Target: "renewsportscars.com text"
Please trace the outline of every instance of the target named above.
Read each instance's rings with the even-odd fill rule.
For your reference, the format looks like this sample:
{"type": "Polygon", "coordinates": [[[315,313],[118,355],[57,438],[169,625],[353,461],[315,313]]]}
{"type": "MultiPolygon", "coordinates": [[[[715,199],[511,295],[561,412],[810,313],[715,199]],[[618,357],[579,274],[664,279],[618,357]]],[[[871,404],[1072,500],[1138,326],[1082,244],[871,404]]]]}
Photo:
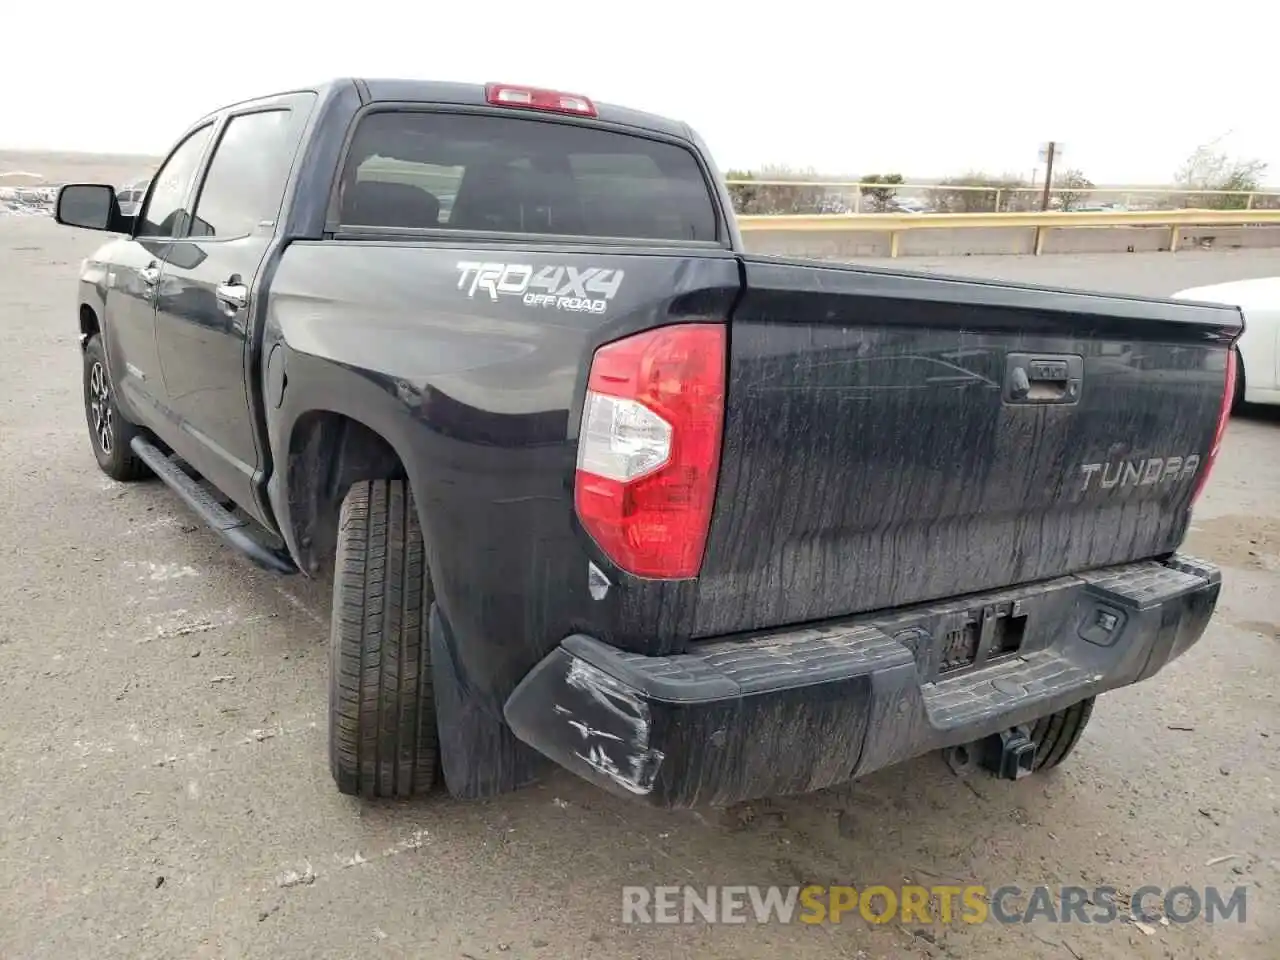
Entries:
{"type": "Polygon", "coordinates": [[[899,886],[743,886],[627,886],[622,891],[622,921],[629,924],[756,923],[837,923],[854,917],[870,923],[1027,923],[1035,921],[1093,924],[1133,921],[1155,923],[1166,917],[1172,923],[1246,921],[1247,888],[1142,885],[1127,895],[1115,887],[1045,886],[899,886]]]}

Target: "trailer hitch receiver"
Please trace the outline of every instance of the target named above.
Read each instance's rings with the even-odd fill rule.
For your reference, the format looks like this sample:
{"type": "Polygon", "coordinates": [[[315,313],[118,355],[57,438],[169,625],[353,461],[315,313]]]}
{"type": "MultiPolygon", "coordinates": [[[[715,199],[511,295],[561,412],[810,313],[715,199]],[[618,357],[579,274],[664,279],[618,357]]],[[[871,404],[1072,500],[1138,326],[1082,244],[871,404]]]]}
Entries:
{"type": "Polygon", "coordinates": [[[986,739],[981,752],[983,766],[1002,779],[1017,780],[1033,772],[1037,745],[1031,738],[1029,729],[1023,725],[1000,732],[986,739]]]}

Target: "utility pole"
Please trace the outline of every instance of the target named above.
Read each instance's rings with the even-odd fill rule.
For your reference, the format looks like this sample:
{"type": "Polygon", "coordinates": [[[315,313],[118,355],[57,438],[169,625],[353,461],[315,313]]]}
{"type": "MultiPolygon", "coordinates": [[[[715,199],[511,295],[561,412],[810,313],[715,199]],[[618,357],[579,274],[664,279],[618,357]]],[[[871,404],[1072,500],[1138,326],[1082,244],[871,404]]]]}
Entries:
{"type": "Polygon", "coordinates": [[[1041,211],[1048,211],[1050,202],[1050,192],[1052,184],[1052,177],[1056,144],[1054,141],[1049,141],[1045,150],[1045,157],[1046,167],[1045,178],[1041,202],[1041,211]]]}

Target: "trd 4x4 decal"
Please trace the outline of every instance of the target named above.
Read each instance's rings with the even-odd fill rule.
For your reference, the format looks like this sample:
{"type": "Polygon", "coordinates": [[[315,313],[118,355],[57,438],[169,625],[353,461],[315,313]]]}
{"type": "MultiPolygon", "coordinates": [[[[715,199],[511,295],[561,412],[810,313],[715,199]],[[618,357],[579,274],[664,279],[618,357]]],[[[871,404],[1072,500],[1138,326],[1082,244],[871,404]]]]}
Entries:
{"type": "Polygon", "coordinates": [[[458,290],[465,290],[468,297],[473,298],[480,292],[487,294],[494,302],[503,296],[520,297],[525,305],[571,311],[604,314],[609,303],[617,294],[625,275],[623,270],[597,267],[545,266],[537,270],[530,264],[510,264],[494,262],[462,261],[456,265],[459,272],[458,290]]]}

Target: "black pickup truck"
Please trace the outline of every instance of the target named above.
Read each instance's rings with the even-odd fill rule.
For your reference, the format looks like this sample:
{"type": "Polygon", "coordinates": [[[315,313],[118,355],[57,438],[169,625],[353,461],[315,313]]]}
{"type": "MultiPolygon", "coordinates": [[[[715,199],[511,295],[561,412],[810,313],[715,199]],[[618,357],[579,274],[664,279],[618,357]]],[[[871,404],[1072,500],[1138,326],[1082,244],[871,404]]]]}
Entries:
{"type": "Polygon", "coordinates": [[[702,143],[686,125],[574,95],[513,85],[343,80],[224,108],[191,126],[154,176],[136,216],[122,216],[110,185],[66,185],[57,199],[58,222],[118,234],[84,263],[78,289],[86,417],[99,467],[121,482],[157,475],[229,543],[271,571],[333,577],[330,765],[340,790],[368,797],[412,795],[443,781],[455,796],[489,796],[530,782],[554,761],[604,788],[671,807],[820,789],[935,749],[954,765],[1016,777],[1058,764],[1075,746],[1098,693],[1148,678],[1201,638],[1220,593],[1219,572],[1177,552],[1225,430],[1242,317],[1237,309],[752,256],[744,248],[725,187],[702,143]]]}

